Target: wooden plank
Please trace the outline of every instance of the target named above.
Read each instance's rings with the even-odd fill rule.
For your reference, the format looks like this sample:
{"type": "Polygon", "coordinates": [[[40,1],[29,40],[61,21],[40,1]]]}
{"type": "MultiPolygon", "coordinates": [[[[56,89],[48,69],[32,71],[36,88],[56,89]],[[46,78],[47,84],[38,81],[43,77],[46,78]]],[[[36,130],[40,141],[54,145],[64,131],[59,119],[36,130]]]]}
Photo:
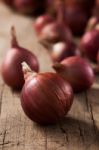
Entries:
{"type": "Polygon", "coordinates": [[[91,120],[92,118],[94,132],[96,136],[95,137],[95,141],[93,142],[95,142],[90,149],[92,150],[93,149],[98,150],[99,148],[98,149],[99,145],[99,78],[97,75],[96,77],[96,81],[92,88],[92,89],[87,92],[87,99],[91,115],[91,120]]]}
{"type": "MultiPolygon", "coordinates": [[[[20,103],[20,93],[17,93],[5,85],[0,76],[0,134],[0,150],[57,150],[98,150],[99,148],[99,108],[98,110],[99,104],[98,98],[99,96],[99,77],[96,78],[97,85],[94,85],[88,92],[75,95],[74,103],[71,110],[68,115],[60,124],[52,126],[40,126],[34,123],[26,117],[22,110],[20,103]]],[[[33,22],[31,18],[20,16],[14,13],[14,14],[8,9],[4,5],[0,5],[0,20],[3,20],[0,23],[0,42],[1,40],[0,49],[0,65],[4,56],[10,46],[9,42],[10,40],[9,30],[12,25],[16,26],[18,39],[20,44],[34,52],[38,57],[40,64],[41,68],[41,72],[48,71],[52,71],[51,66],[52,63],[49,56],[47,52],[38,42],[37,38],[33,29],[33,22]]]]}

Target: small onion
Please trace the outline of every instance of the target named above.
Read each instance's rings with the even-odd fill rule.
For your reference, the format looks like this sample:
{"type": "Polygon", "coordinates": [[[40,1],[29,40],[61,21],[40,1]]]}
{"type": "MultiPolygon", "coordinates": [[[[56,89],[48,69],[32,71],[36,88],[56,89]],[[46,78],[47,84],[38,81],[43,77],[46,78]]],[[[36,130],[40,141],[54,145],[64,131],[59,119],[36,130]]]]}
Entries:
{"type": "Polygon", "coordinates": [[[78,56],[74,56],[63,60],[60,64],[58,63],[53,65],[53,67],[56,71],[58,73],[67,81],[69,82],[72,87],[75,93],[76,92],[81,92],[90,88],[94,81],[94,74],[92,69],[90,65],[85,60],[78,56]]]}
{"type": "MultiPolygon", "coordinates": [[[[73,101],[73,92],[71,86],[61,78],[58,74],[52,73],[41,73],[33,75],[32,71],[27,77],[25,81],[24,87],[23,87],[21,95],[21,104],[24,111],[27,116],[32,120],[37,123],[44,125],[54,124],[60,121],[67,113],[70,109],[73,101]]],[[[26,74],[26,71],[25,72],[26,74]]]]}
{"type": "Polygon", "coordinates": [[[67,24],[71,30],[74,35],[79,36],[83,34],[85,30],[87,24],[88,18],[85,12],[82,10],[76,7],[67,7],[65,13],[65,19],[67,24]]]}
{"type": "Polygon", "coordinates": [[[35,55],[29,51],[19,46],[15,35],[15,30],[13,26],[11,30],[12,34],[12,39],[11,48],[7,53],[5,58],[2,64],[2,75],[4,80],[7,85],[12,87],[13,88],[17,89],[21,89],[24,83],[24,77],[23,75],[21,63],[24,61],[28,62],[27,63],[31,68],[33,70],[37,72],[38,72],[39,68],[39,66],[38,61],[35,55]]]}
{"type": "Polygon", "coordinates": [[[52,22],[53,20],[53,18],[49,15],[45,14],[43,15],[38,17],[35,22],[34,26],[37,33],[38,34],[40,34],[42,29],[44,28],[44,26],[52,22]]]}
{"type": "MultiPolygon", "coordinates": [[[[89,59],[95,62],[96,62],[97,53],[99,49],[99,29],[97,28],[94,29],[85,33],[82,38],[79,45],[79,48],[84,56],[88,57],[89,59]]],[[[99,27],[98,25],[97,27],[99,27]]]]}
{"type": "Polygon", "coordinates": [[[59,62],[63,60],[63,59],[71,56],[80,55],[80,53],[78,49],[77,49],[75,44],[73,42],[71,43],[70,43],[66,42],[68,43],[64,42],[59,42],[55,44],[54,43],[51,53],[51,57],[54,62],[59,62]]]}
{"type": "Polygon", "coordinates": [[[62,40],[67,40],[71,41],[72,37],[72,35],[69,29],[65,23],[64,8],[64,2],[59,0],[58,0],[56,4],[57,11],[56,20],[50,23],[49,23],[45,26],[44,27],[43,29],[42,27],[41,33],[39,35],[39,41],[42,43],[51,43],[49,44],[55,43],[62,40]]]}

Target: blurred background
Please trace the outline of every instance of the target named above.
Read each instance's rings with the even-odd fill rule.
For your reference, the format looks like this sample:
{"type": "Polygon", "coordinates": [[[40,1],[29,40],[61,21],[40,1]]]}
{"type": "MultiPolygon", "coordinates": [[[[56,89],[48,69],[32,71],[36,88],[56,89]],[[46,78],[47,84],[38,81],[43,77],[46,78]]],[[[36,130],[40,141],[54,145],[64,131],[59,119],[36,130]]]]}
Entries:
{"type": "MultiPolygon", "coordinates": [[[[17,31],[17,35],[19,36],[19,42],[25,47],[29,49],[38,49],[34,52],[37,53],[36,55],[41,52],[40,56],[42,54],[41,50],[38,50],[39,48],[40,47],[36,48],[36,44],[41,45],[40,48],[44,50],[46,48],[49,52],[49,49],[54,51],[52,53],[50,50],[50,55],[52,60],[55,61],[60,61],[65,57],[73,55],[74,52],[70,52],[73,54],[69,54],[65,55],[63,53],[64,49],[61,47],[67,44],[68,48],[72,51],[74,49],[78,49],[80,53],[86,55],[90,60],[90,56],[87,55],[87,52],[84,51],[85,47],[84,43],[82,47],[82,44],[83,38],[87,32],[96,29],[97,26],[99,21],[99,1],[97,0],[41,0],[43,1],[37,0],[1,0],[0,5],[0,16],[1,20],[0,27],[1,32],[0,30],[2,36],[0,36],[3,48],[0,48],[4,50],[3,51],[2,54],[4,52],[5,46],[8,48],[7,43],[11,43],[9,42],[10,34],[10,29],[12,25],[14,25],[17,31]],[[57,25],[58,23],[60,27],[56,27],[57,25]],[[56,49],[60,49],[60,46],[62,50],[58,50],[56,49]],[[6,43],[7,44],[3,44],[5,41],[6,43]],[[69,42],[71,43],[73,44],[69,44],[69,42]],[[33,47],[31,46],[33,43],[33,47]]],[[[98,58],[91,58],[92,61],[96,62],[98,58]]],[[[94,51],[96,57],[97,54],[94,51]]],[[[87,35],[87,39],[89,40],[88,37],[87,35]]]]}

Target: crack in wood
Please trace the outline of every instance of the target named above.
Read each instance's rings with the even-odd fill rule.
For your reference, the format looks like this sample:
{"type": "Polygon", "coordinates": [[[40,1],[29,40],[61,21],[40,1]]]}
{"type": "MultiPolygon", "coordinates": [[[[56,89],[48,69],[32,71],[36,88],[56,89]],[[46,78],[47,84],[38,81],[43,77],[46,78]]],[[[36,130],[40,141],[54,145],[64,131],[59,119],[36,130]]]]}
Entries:
{"type": "Polygon", "coordinates": [[[9,144],[9,141],[7,141],[5,142],[6,135],[8,134],[6,127],[7,123],[7,118],[6,116],[5,121],[4,132],[2,134],[3,136],[2,143],[1,142],[2,149],[0,150],[4,150],[4,146],[9,144]]]}
{"type": "Polygon", "coordinates": [[[8,142],[0,143],[0,146],[7,145],[11,143],[10,141],[6,141],[8,142]]]}
{"type": "Polygon", "coordinates": [[[84,142],[84,136],[82,130],[80,126],[80,125],[79,123],[79,127],[78,127],[81,139],[84,144],[85,140],[84,142]]]}
{"type": "Polygon", "coordinates": [[[3,139],[2,146],[2,150],[4,149],[5,141],[6,134],[6,130],[5,128],[3,139]]]}
{"type": "Polygon", "coordinates": [[[93,121],[93,126],[95,134],[97,133],[97,131],[95,122],[93,112],[91,104],[88,99],[87,92],[86,93],[86,104],[89,112],[90,112],[92,123],[93,121]]]}
{"type": "Polygon", "coordinates": [[[66,140],[69,144],[69,140],[68,135],[66,131],[66,129],[65,129],[60,125],[59,127],[62,133],[65,134],[66,140]]]}
{"type": "Polygon", "coordinates": [[[2,101],[4,88],[4,84],[3,83],[1,90],[0,103],[0,115],[1,113],[2,101]]]}
{"type": "Polygon", "coordinates": [[[21,145],[20,144],[19,140],[17,143],[17,146],[21,145]]]}
{"type": "Polygon", "coordinates": [[[45,127],[45,150],[47,150],[47,132],[45,127]]]}
{"type": "Polygon", "coordinates": [[[90,106],[90,110],[92,122],[93,122],[93,127],[96,134],[97,132],[97,131],[95,122],[93,114],[93,112],[91,104],[88,106],[90,106]]]}
{"type": "Polygon", "coordinates": [[[85,92],[85,98],[87,110],[89,112],[90,111],[89,108],[89,104],[87,94],[87,92],[85,92]]]}

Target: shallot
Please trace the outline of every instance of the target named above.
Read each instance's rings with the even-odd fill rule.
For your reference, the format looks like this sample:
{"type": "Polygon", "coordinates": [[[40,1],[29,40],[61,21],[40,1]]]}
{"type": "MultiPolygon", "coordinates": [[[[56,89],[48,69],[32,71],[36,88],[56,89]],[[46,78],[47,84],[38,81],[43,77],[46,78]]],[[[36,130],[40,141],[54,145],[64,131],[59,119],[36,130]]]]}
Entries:
{"type": "Polygon", "coordinates": [[[11,32],[12,35],[11,48],[7,53],[2,65],[2,75],[4,80],[7,85],[12,87],[13,88],[17,89],[21,89],[24,83],[24,77],[23,75],[21,63],[24,61],[26,61],[28,65],[29,65],[31,69],[37,72],[39,71],[39,66],[38,61],[35,55],[26,49],[23,48],[19,46],[19,45],[16,38],[15,31],[14,27],[12,27],[11,32]]]}
{"type": "Polygon", "coordinates": [[[24,86],[22,90],[21,97],[21,104],[24,111],[27,116],[32,120],[40,124],[45,125],[54,124],[60,121],[67,113],[70,109],[73,101],[73,92],[71,86],[61,78],[58,74],[49,72],[36,74],[30,71],[25,67],[23,65],[23,69],[25,78],[25,82],[24,86]],[[27,73],[27,78],[26,76],[27,73]]]}
{"type": "Polygon", "coordinates": [[[94,81],[94,74],[92,69],[90,65],[87,61],[82,58],[78,56],[74,56],[70,57],[66,59],[64,59],[61,63],[57,63],[53,65],[53,67],[56,71],[58,73],[62,76],[60,77],[63,77],[64,80],[69,82],[72,87],[75,93],[76,92],[81,92],[86,90],[90,88],[94,81]]]}

